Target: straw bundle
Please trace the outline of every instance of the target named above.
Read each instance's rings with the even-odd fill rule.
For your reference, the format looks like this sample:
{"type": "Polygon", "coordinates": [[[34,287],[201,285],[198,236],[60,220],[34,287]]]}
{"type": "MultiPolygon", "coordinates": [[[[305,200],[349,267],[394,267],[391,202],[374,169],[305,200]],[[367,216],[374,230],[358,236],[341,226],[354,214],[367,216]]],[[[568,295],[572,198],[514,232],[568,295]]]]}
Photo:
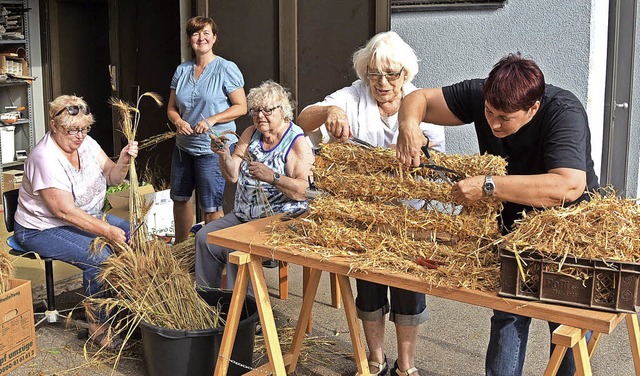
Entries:
{"type": "Polygon", "coordinates": [[[9,278],[13,276],[14,269],[12,264],[8,253],[0,249],[0,295],[9,290],[9,278]]]}
{"type": "MultiPolygon", "coordinates": [[[[368,149],[347,143],[331,143],[322,146],[316,159],[314,172],[315,184],[319,189],[344,198],[365,200],[386,201],[410,199],[436,200],[442,202],[452,202],[450,185],[436,181],[440,176],[431,168],[409,168],[399,163],[394,149],[375,148],[368,149]]],[[[447,155],[433,151],[431,156],[435,164],[458,172],[461,178],[479,175],[506,175],[506,161],[502,158],[486,154],[469,156],[447,155]]],[[[498,211],[502,204],[495,198],[465,204],[465,209],[484,211],[491,208],[498,211]]],[[[445,172],[451,180],[457,179],[451,173],[445,172]]],[[[429,163],[423,155],[421,163],[429,163]]]]}
{"type": "Polygon", "coordinates": [[[458,240],[454,246],[427,240],[412,240],[393,234],[371,231],[347,226],[344,222],[328,219],[318,222],[304,219],[290,223],[279,223],[275,225],[268,244],[299,251],[319,254],[327,258],[339,257],[348,261],[352,270],[361,272],[380,271],[395,273],[408,273],[424,280],[427,284],[435,286],[464,287],[482,290],[495,290],[499,285],[499,262],[497,254],[485,248],[486,242],[470,238],[458,240]],[[434,270],[426,269],[415,262],[420,257],[440,261],[443,265],[434,270]]]}
{"type": "Polygon", "coordinates": [[[188,239],[172,246],[171,249],[172,256],[177,260],[183,270],[192,274],[195,270],[195,237],[189,237],[188,239]]]}
{"type": "Polygon", "coordinates": [[[521,220],[517,221],[515,229],[496,243],[513,252],[533,251],[547,257],[560,258],[574,257],[638,263],[640,259],[640,208],[637,203],[637,199],[626,199],[617,197],[610,191],[604,195],[593,194],[591,200],[569,207],[556,207],[527,213],[521,220]]]}
{"type": "MultiPolygon", "coordinates": [[[[134,143],[141,115],[139,109],[140,100],[144,97],[151,97],[159,107],[162,106],[162,99],[158,94],[151,92],[145,92],[138,98],[135,106],[116,98],[111,98],[109,102],[120,114],[122,132],[129,143],[134,143]]],[[[130,189],[131,193],[129,197],[130,222],[133,227],[144,221],[145,214],[150,208],[145,206],[144,197],[138,193],[139,184],[137,172],[135,166],[135,158],[131,158],[129,169],[130,189]]],[[[131,243],[135,250],[142,252],[146,251],[147,231],[138,231],[132,235],[131,243]]]]}
{"type": "Polygon", "coordinates": [[[156,326],[181,330],[195,330],[215,328],[221,325],[220,319],[216,309],[208,305],[197,293],[194,281],[189,274],[185,272],[181,263],[173,257],[171,247],[163,242],[159,241],[151,241],[146,253],[132,252],[125,252],[106,261],[99,278],[113,289],[117,303],[121,307],[125,307],[136,317],[156,326]]]}
{"type": "MultiPolygon", "coordinates": [[[[123,335],[125,342],[129,339],[137,324],[142,321],[161,327],[182,330],[196,330],[214,328],[223,325],[219,309],[210,306],[197,293],[194,279],[184,266],[185,262],[174,257],[172,247],[160,240],[150,241],[146,227],[143,226],[131,236],[129,244],[118,244],[102,238],[96,240],[94,247],[98,248],[108,244],[114,251],[115,255],[108,258],[103,264],[98,279],[111,289],[113,298],[90,298],[85,301],[85,306],[100,307],[106,311],[112,313],[108,330],[123,335]]],[[[134,142],[140,117],[137,105],[142,97],[149,96],[161,105],[160,97],[153,93],[145,93],[138,100],[135,107],[113,97],[110,102],[120,113],[123,133],[130,143],[134,142]]],[[[128,167],[131,181],[129,209],[132,230],[143,221],[149,207],[145,207],[144,197],[139,194],[139,186],[134,157],[128,167]]],[[[154,142],[167,136],[160,135],[154,142]]],[[[93,310],[87,310],[88,314],[93,314],[93,310]]],[[[186,252],[186,244],[181,252],[186,252]]],[[[113,370],[117,367],[118,357],[113,370]]]]}
{"type": "MultiPolygon", "coordinates": [[[[421,176],[431,179],[439,179],[438,175],[433,169],[408,167],[401,164],[396,157],[396,150],[376,147],[371,149],[367,149],[353,144],[336,142],[322,145],[316,160],[316,177],[319,181],[326,175],[335,174],[339,175],[348,174],[362,175],[383,174],[402,176],[409,174],[413,176],[421,176]]],[[[482,155],[449,155],[432,150],[430,151],[434,164],[459,172],[463,178],[478,175],[506,175],[506,159],[488,154],[482,155]]],[[[424,155],[420,157],[422,164],[430,164],[424,155]]]]}
{"type": "Polygon", "coordinates": [[[454,216],[437,210],[415,210],[404,205],[397,205],[374,203],[358,200],[349,200],[333,196],[326,195],[315,199],[310,204],[310,215],[308,219],[319,222],[325,218],[334,218],[348,224],[352,227],[367,229],[378,232],[388,233],[398,236],[403,236],[409,239],[449,241],[453,242],[457,239],[472,238],[490,238],[498,232],[497,224],[494,211],[490,209],[483,215],[478,214],[472,215],[465,213],[454,216]]]}
{"type": "MultiPolygon", "coordinates": [[[[408,168],[398,163],[393,149],[378,148],[368,149],[349,144],[332,143],[323,146],[317,159],[314,174],[316,187],[329,193],[310,201],[307,218],[274,225],[268,243],[275,246],[317,253],[325,257],[339,257],[347,260],[353,270],[365,272],[374,270],[395,273],[411,273],[433,286],[465,287],[483,290],[496,290],[499,285],[499,258],[491,247],[499,232],[496,216],[501,204],[497,199],[486,200],[463,207],[451,202],[451,187],[443,182],[435,181],[438,177],[433,170],[424,168],[408,168]],[[436,200],[426,204],[427,210],[417,210],[401,204],[406,199],[436,200]],[[415,263],[420,257],[441,262],[441,266],[436,269],[428,269],[415,263]]],[[[491,156],[449,156],[434,152],[432,156],[435,164],[458,171],[461,177],[489,174],[505,175],[506,163],[502,158],[491,156]]]]}

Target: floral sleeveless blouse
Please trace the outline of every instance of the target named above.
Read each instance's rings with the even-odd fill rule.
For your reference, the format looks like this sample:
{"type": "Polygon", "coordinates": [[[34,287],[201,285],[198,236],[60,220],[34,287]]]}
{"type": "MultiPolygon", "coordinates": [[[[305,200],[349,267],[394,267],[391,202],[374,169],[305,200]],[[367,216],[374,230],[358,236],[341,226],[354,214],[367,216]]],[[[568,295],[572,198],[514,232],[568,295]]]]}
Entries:
{"type": "MultiPolygon", "coordinates": [[[[238,179],[235,198],[234,213],[241,221],[249,221],[279,213],[296,211],[307,207],[307,202],[294,200],[284,194],[276,187],[268,183],[253,179],[249,173],[247,161],[241,161],[240,170],[238,179]]],[[[248,148],[248,152],[252,160],[261,162],[283,176],[286,176],[285,167],[289,153],[296,139],[303,136],[303,129],[291,122],[289,127],[278,144],[270,150],[264,150],[261,138],[261,133],[256,130],[252,135],[248,148]]]]}

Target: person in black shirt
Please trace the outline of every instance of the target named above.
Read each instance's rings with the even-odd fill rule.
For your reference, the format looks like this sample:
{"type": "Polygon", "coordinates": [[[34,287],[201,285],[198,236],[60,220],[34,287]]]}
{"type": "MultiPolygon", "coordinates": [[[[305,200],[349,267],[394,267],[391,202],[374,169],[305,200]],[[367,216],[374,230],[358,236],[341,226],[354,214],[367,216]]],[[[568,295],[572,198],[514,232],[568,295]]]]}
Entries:
{"type": "MultiPolygon", "coordinates": [[[[508,233],[523,211],[572,204],[589,199],[589,192],[598,189],[598,181],[591,156],[590,135],[587,116],[582,104],[571,92],[545,83],[543,73],[534,61],[524,58],[519,53],[506,56],[495,65],[487,78],[468,80],[450,86],[418,90],[405,98],[400,109],[397,148],[398,160],[408,166],[419,166],[421,147],[427,143],[418,126],[422,121],[451,126],[474,123],[480,152],[504,157],[508,163],[506,176],[473,176],[455,183],[452,189],[453,200],[459,202],[482,200],[488,196],[496,197],[504,203],[500,218],[503,234],[508,233]]],[[[521,375],[525,356],[530,321],[528,317],[494,310],[491,322],[491,334],[486,359],[486,375],[521,375]]],[[[563,361],[557,375],[574,375],[575,369],[572,352],[568,351],[563,361]]],[[[549,323],[550,331],[554,330],[559,324],[549,323]]]]}

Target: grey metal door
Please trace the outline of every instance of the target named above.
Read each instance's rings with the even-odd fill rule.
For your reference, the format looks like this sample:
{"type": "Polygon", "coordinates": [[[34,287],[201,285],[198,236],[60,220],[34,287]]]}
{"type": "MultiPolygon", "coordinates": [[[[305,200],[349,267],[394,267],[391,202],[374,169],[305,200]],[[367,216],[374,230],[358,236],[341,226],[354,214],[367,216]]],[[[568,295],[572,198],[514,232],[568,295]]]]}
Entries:
{"type": "Polygon", "coordinates": [[[634,196],[637,189],[637,181],[629,180],[630,171],[638,171],[638,148],[630,148],[632,129],[630,119],[632,104],[635,33],[635,18],[637,10],[637,0],[611,0],[609,10],[609,24],[607,70],[605,93],[603,152],[603,159],[600,181],[602,185],[612,185],[621,196],[634,196]]]}

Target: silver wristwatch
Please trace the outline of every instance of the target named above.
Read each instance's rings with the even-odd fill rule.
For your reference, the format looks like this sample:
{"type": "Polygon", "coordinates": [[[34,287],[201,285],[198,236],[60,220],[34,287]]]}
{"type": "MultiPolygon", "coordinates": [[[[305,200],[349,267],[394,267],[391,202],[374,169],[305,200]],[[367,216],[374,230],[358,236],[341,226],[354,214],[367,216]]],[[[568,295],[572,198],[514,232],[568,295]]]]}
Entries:
{"type": "Polygon", "coordinates": [[[483,185],[483,193],[487,196],[492,197],[494,193],[495,189],[495,184],[493,180],[491,175],[486,175],[485,177],[485,181],[483,185]]]}
{"type": "Polygon", "coordinates": [[[278,172],[274,172],[273,177],[273,182],[270,184],[275,186],[280,181],[281,177],[281,176],[278,172]]]}

